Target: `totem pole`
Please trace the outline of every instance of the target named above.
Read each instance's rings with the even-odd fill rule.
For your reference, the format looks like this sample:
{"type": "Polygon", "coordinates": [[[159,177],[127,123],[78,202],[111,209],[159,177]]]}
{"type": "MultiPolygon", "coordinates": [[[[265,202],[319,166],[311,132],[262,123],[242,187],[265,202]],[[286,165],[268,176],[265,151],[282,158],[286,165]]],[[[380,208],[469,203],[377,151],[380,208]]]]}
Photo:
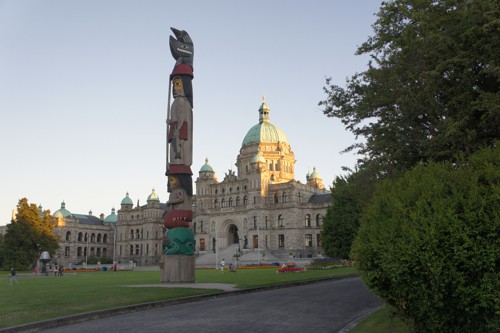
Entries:
{"type": "Polygon", "coordinates": [[[170,77],[167,118],[166,167],[166,176],[168,176],[168,192],[170,193],[167,204],[169,208],[164,216],[165,233],[163,242],[164,248],[164,254],[162,262],[162,282],[194,282],[194,256],[195,242],[192,227],[192,173],[191,169],[193,148],[193,93],[192,89],[193,69],[193,58],[194,48],[192,40],[187,32],[171,28],[176,38],[171,36],[169,41],[171,53],[176,62],[170,77]],[[174,101],[170,105],[172,94],[174,101]]]}

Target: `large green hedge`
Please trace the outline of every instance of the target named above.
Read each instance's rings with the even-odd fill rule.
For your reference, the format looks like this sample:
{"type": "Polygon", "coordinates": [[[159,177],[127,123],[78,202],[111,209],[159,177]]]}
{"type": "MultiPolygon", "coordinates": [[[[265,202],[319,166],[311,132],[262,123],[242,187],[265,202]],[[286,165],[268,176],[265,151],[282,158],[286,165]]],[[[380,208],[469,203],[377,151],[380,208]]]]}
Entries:
{"type": "Polygon", "coordinates": [[[484,149],[459,165],[450,163],[419,165],[398,179],[383,182],[362,217],[359,232],[353,244],[352,256],[356,261],[365,283],[388,303],[395,307],[404,320],[417,332],[495,332],[499,330],[500,277],[498,271],[500,252],[498,229],[500,222],[500,149],[484,149]]]}

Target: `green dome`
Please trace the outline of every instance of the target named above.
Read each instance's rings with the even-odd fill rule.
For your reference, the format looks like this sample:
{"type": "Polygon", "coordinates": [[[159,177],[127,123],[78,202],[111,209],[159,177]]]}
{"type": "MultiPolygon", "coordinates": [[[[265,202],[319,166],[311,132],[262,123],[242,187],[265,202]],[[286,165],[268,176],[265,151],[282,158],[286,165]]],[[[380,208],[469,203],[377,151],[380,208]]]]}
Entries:
{"type": "Polygon", "coordinates": [[[317,173],[315,166],[313,169],[313,173],[309,175],[308,179],[321,179],[321,177],[318,172],[317,173]]]}
{"type": "Polygon", "coordinates": [[[104,220],[104,222],[114,223],[117,222],[118,218],[118,217],[115,212],[115,208],[112,208],[112,210],[111,214],[107,216],[104,220]]]}
{"type": "Polygon", "coordinates": [[[258,153],[252,158],[251,163],[251,164],[258,163],[266,163],[266,161],[264,157],[259,153],[258,153]]]}
{"type": "Polygon", "coordinates": [[[157,194],[156,193],[154,188],[153,187],[152,192],[148,197],[147,199],[148,203],[150,201],[160,201],[160,200],[157,194]]]}
{"type": "Polygon", "coordinates": [[[264,100],[259,110],[259,123],[251,128],[248,132],[244,138],[242,143],[242,147],[252,142],[259,143],[263,142],[268,143],[274,143],[283,142],[288,143],[287,137],[281,129],[271,123],[269,117],[270,110],[264,100]]]}
{"type": "Polygon", "coordinates": [[[208,164],[208,158],[205,159],[205,164],[201,167],[199,172],[209,172],[214,173],[214,171],[212,167],[208,164]]]}
{"type": "Polygon", "coordinates": [[[58,217],[59,218],[63,217],[63,218],[67,217],[71,215],[71,212],[66,209],[65,208],[65,204],[64,200],[61,204],[61,208],[55,212],[54,213],[54,217],[58,217]]]}
{"type": "Polygon", "coordinates": [[[129,196],[129,194],[127,191],[126,196],[121,202],[121,205],[133,205],[133,203],[129,196]]]}

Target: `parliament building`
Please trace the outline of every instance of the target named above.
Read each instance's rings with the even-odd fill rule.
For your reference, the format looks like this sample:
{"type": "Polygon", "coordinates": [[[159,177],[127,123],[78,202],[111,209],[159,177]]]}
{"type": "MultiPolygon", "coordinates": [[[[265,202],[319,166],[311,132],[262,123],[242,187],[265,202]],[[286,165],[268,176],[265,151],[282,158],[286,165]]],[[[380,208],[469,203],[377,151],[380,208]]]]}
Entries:
{"type": "MultiPolygon", "coordinates": [[[[231,248],[244,258],[244,254],[257,252],[264,258],[314,257],[322,255],[320,234],[324,217],[332,198],[316,169],[306,175],[306,183],[295,179],[295,156],[283,130],[270,122],[270,110],[264,100],[258,110],[259,123],[250,128],[244,137],[236,161],[236,170],[228,170],[220,182],[207,159],[195,178],[196,194],[193,198],[193,229],[195,233],[197,258],[231,248]]],[[[64,265],[84,263],[90,257],[109,258],[122,264],[149,265],[158,265],[162,254],[163,216],[167,209],[153,189],[146,201],[146,205],[134,204],[128,193],[122,201],[118,212],[113,208],[110,215],[74,214],[67,210],[64,201],[54,214],[58,224],[56,231],[60,239],[60,247],[54,259],[64,265]]]]}

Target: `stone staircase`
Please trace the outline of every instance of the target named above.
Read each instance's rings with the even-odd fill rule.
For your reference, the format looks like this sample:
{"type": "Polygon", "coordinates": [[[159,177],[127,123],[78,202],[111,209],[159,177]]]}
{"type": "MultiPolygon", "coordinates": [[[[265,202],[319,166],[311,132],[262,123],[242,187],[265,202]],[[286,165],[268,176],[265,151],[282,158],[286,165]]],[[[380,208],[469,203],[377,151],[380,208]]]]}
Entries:
{"type": "Polygon", "coordinates": [[[234,255],[238,252],[239,247],[238,244],[233,244],[228,247],[217,254],[213,253],[202,255],[196,259],[196,266],[213,266],[214,268],[219,265],[220,261],[224,258],[227,266],[231,263],[238,266],[256,264],[270,264],[276,262],[285,263],[288,258],[288,252],[280,253],[277,255],[273,254],[269,251],[262,250],[258,251],[254,249],[241,249],[242,251],[241,255],[236,262],[234,255]]]}
{"type": "Polygon", "coordinates": [[[212,253],[206,254],[196,258],[196,266],[213,266],[214,268],[219,265],[220,261],[224,258],[227,266],[231,263],[233,263],[234,258],[234,254],[237,253],[239,247],[238,244],[233,244],[223,250],[219,251],[219,253],[212,253]]]}

